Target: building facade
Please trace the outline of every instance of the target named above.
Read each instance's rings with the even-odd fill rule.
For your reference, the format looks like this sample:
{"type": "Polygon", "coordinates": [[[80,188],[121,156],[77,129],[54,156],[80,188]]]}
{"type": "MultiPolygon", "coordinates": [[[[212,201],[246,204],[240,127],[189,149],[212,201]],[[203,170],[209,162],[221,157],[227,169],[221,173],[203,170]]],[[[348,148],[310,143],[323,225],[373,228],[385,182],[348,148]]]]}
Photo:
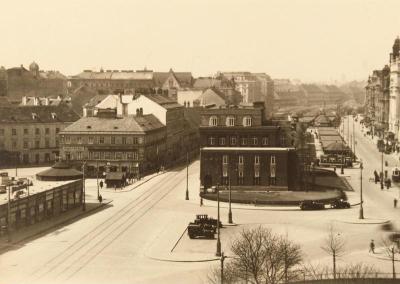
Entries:
{"type": "Polygon", "coordinates": [[[400,84],[400,38],[398,37],[395,41],[392,48],[392,52],[390,55],[390,89],[389,112],[389,131],[395,133],[395,139],[399,140],[400,115],[400,96],[399,92],[400,84]]]}
{"type": "Polygon", "coordinates": [[[35,164],[50,163],[56,160],[59,155],[59,140],[58,135],[63,129],[79,119],[79,116],[67,106],[63,105],[57,106],[12,106],[0,108],[0,161],[3,165],[28,164],[35,164]]]}
{"type": "Polygon", "coordinates": [[[389,112],[390,90],[390,69],[387,65],[381,70],[374,70],[371,76],[369,77],[367,86],[365,87],[366,91],[366,95],[365,108],[367,115],[371,121],[372,132],[377,135],[383,135],[385,131],[389,130],[389,112]]]}
{"type": "Polygon", "coordinates": [[[139,111],[136,115],[122,116],[117,116],[116,110],[99,110],[95,117],[84,117],[74,123],[60,132],[60,150],[62,159],[70,162],[77,167],[81,167],[85,162],[86,173],[90,176],[101,175],[107,171],[120,171],[128,173],[133,177],[139,177],[148,173],[153,172],[165,164],[166,144],[166,127],[152,114],[144,114],[139,111]]]}
{"type": "Polygon", "coordinates": [[[268,123],[264,104],[256,104],[251,107],[232,107],[203,109],[200,113],[200,123],[201,167],[200,172],[201,186],[205,188],[217,185],[230,185],[235,187],[258,186],[263,190],[290,190],[295,188],[297,159],[295,149],[291,146],[292,142],[287,136],[285,130],[278,124],[268,123]]]}
{"type": "Polygon", "coordinates": [[[45,97],[63,95],[67,95],[67,77],[57,71],[44,71],[39,69],[39,65],[34,62],[30,64],[29,69],[27,69],[23,66],[7,69],[6,73],[7,73],[6,77],[7,95],[10,101],[16,102],[20,102],[23,96],[30,96],[45,97]]]}

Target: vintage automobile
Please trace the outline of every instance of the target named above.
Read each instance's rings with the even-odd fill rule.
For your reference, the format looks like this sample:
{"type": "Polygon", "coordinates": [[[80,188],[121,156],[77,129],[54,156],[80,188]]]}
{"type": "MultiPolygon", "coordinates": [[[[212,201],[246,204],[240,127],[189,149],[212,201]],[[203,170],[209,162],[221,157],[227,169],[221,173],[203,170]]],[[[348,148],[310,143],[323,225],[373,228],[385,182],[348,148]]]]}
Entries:
{"type": "MultiPolygon", "coordinates": [[[[214,228],[214,232],[215,232],[217,227],[218,221],[218,220],[208,216],[207,214],[198,214],[197,216],[196,214],[196,218],[194,221],[195,224],[206,224],[211,226],[214,228]]],[[[219,221],[219,225],[220,229],[222,227],[222,223],[220,222],[219,221]]]]}
{"type": "Polygon", "coordinates": [[[303,210],[321,210],[325,209],[325,207],[324,203],[310,200],[307,200],[300,203],[300,209],[303,210]]]}
{"type": "Polygon", "coordinates": [[[350,203],[341,199],[337,199],[332,202],[331,201],[330,207],[333,209],[346,209],[350,208],[350,203]]]}
{"type": "Polygon", "coordinates": [[[400,169],[397,167],[395,167],[392,171],[392,181],[395,182],[400,182],[400,169]]]}
{"type": "Polygon", "coordinates": [[[190,239],[198,238],[200,237],[210,239],[214,239],[215,229],[212,225],[206,224],[196,224],[192,222],[188,225],[187,229],[188,235],[190,239]]]}

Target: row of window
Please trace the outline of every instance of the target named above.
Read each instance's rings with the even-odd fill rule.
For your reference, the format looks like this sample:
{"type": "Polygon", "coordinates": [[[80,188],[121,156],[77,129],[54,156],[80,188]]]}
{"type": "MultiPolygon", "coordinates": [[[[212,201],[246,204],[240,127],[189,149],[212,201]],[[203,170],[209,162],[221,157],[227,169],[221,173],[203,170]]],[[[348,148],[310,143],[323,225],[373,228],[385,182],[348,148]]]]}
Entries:
{"type": "Polygon", "coordinates": [[[92,136],[84,137],[78,136],[76,137],[66,136],[61,138],[64,143],[67,144],[121,144],[123,145],[128,144],[134,144],[134,145],[143,143],[143,138],[141,137],[117,137],[113,136],[109,137],[99,136],[98,137],[92,136]]]}
{"type": "MultiPolygon", "coordinates": [[[[37,148],[41,148],[43,145],[41,142],[41,140],[37,140],[33,141],[24,140],[22,145],[23,147],[23,149],[37,148]]],[[[49,148],[52,147],[52,146],[49,139],[46,138],[44,141],[44,145],[45,148],[49,148]]],[[[18,141],[16,140],[12,140],[11,144],[11,148],[13,149],[17,149],[18,147],[18,141]]],[[[59,147],[59,142],[57,138],[55,141],[55,147],[59,147]]]]}
{"type": "MultiPolygon", "coordinates": [[[[222,157],[222,161],[223,165],[228,165],[229,163],[229,156],[227,155],[223,155],[222,157]]],[[[270,164],[272,165],[276,165],[276,157],[275,155],[271,155],[270,158],[270,164]]],[[[238,163],[239,165],[243,165],[244,163],[244,157],[243,155],[239,155],[238,158],[238,163]]],[[[255,165],[259,165],[260,163],[260,157],[259,155],[255,155],[254,158],[254,163],[255,165]]]]}
{"type": "MultiPolygon", "coordinates": [[[[41,129],[39,128],[35,128],[34,133],[31,133],[37,135],[41,135],[41,129]]],[[[24,128],[23,131],[23,135],[27,135],[31,134],[29,130],[29,128],[24,128]]],[[[18,132],[16,128],[12,128],[11,131],[12,136],[16,136],[18,132]]],[[[45,128],[44,134],[46,135],[50,135],[50,128],[45,128]]],[[[0,129],[0,136],[5,135],[5,129],[0,129]]],[[[55,131],[56,134],[59,133],[60,129],[58,128],[56,128],[55,131]]]]}
{"type": "MultiPolygon", "coordinates": [[[[234,126],[236,121],[234,116],[227,116],[225,120],[225,125],[229,127],[234,126]]],[[[247,127],[252,125],[252,117],[250,116],[244,116],[242,122],[242,126],[243,126],[247,127]]],[[[209,126],[218,126],[218,117],[216,116],[211,116],[209,119],[209,126]]]]}
{"type": "Polygon", "coordinates": [[[66,151],[65,156],[66,160],[80,160],[90,158],[88,159],[97,160],[95,159],[106,160],[138,160],[139,156],[138,152],[88,152],[90,153],[80,151],[71,153],[71,152],[66,151]]]}
{"type": "MultiPolygon", "coordinates": [[[[208,145],[211,146],[226,146],[230,145],[231,146],[235,146],[239,145],[239,141],[241,146],[249,145],[258,146],[256,145],[267,146],[269,145],[269,138],[267,137],[262,137],[261,140],[257,137],[244,137],[238,138],[235,136],[232,137],[230,137],[228,142],[227,139],[229,138],[224,137],[209,137],[208,140],[208,145]]],[[[286,140],[284,136],[281,136],[280,139],[281,146],[285,146],[286,140]]]]}

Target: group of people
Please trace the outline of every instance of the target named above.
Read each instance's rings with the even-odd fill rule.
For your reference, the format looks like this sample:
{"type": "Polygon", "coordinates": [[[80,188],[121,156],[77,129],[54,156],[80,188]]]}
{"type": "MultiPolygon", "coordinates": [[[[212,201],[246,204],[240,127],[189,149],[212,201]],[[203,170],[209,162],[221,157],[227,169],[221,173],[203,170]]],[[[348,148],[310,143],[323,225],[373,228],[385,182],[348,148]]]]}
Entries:
{"type": "Polygon", "coordinates": [[[384,175],[381,171],[379,175],[375,169],[374,171],[374,178],[375,184],[376,184],[381,181],[384,181],[384,183],[388,190],[391,186],[391,180],[389,176],[388,178],[387,171],[385,171],[385,178],[384,175]]]}

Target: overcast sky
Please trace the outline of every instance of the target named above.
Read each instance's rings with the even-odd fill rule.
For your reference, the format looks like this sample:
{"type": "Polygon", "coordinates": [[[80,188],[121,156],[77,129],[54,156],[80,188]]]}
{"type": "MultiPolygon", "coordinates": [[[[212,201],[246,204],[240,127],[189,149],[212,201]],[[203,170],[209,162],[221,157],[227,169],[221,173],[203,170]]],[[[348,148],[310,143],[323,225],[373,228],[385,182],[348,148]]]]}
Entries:
{"type": "Polygon", "coordinates": [[[286,0],[269,1],[265,0],[198,0],[141,0],[106,0],[97,1],[51,0],[1,1],[0,14],[0,64],[8,68],[23,64],[27,66],[34,60],[45,70],[59,70],[67,75],[77,74],[84,69],[141,69],[146,66],[150,70],[167,71],[171,68],[176,71],[192,71],[195,76],[207,76],[223,70],[244,70],[267,73],[276,78],[298,78],[304,81],[320,81],[366,79],[372,69],[381,68],[388,63],[389,53],[395,37],[400,34],[400,0],[383,0],[379,1],[357,0],[286,0]]]}

